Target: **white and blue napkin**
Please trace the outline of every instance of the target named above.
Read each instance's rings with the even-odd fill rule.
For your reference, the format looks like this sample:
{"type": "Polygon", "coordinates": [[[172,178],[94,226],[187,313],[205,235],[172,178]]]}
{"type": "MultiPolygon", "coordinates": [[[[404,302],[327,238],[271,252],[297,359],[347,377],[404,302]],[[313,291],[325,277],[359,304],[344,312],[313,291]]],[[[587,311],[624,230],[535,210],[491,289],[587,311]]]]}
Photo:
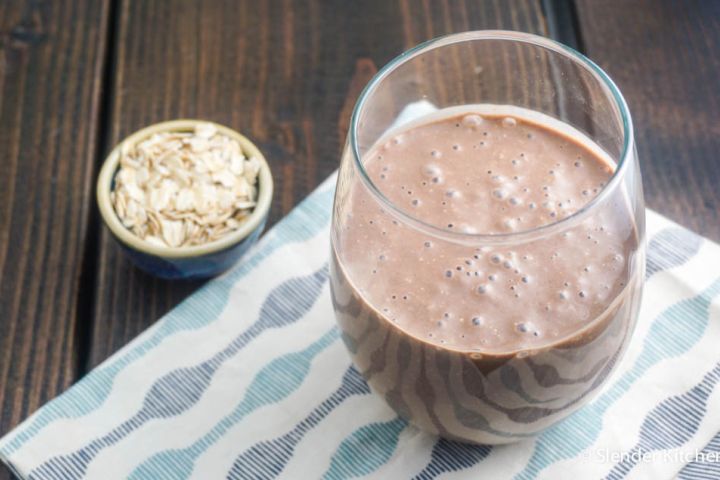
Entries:
{"type": "Polygon", "coordinates": [[[352,366],[335,326],[328,285],[329,228],[334,178],[330,178],[262,239],[237,268],[212,281],[56,399],[47,404],[0,441],[0,457],[22,479],[252,479],[440,478],[545,479],[582,478],[693,479],[720,478],[720,350],[720,247],[648,211],[648,264],[646,288],[639,321],[626,356],[598,396],[577,413],[534,439],[503,447],[470,446],[439,439],[407,424],[373,394],[352,366]]]}

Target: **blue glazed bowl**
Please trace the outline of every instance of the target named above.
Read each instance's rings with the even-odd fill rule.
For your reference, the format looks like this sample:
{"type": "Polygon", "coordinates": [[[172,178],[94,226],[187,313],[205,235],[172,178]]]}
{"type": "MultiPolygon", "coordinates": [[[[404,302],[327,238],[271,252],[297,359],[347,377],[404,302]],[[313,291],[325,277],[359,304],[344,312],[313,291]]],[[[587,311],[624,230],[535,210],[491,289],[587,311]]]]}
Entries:
{"type": "Polygon", "coordinates": [[[212,123],[198,120],[177,120],[155,124],[143,129],[131,135],[118,144],[110,153],[102,166],[97,183],[97,202],[104,222],[116,240],[136,266],[152,275],[168,279],[208,278],[230,269],[257,240],[265,225],[270,208],[273,191],[273,181],[267,161],[257,147],[244,136],[233,130],[218,124],[213,124],[220,133],[237,140],[246,156],[258,158],[261,165],[258,176],[258,193],[257,204],[250,215],[239,228],[216,241],[196,246],[180,247],[158,246],[147,242],[137,236],[125,227],[117,216],[110,199],[110,194],[114,186],[114,178],[119,166],[120,154],[127,149],[157,133],[168,132],[192,132],[199,123],[212,123]]]}

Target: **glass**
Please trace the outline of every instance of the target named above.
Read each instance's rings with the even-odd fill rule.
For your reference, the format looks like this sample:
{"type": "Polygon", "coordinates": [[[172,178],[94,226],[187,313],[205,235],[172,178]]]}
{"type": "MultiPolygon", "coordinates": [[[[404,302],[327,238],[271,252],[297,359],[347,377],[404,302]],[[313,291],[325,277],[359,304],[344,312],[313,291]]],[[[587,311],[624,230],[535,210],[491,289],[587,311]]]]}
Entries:
{"type": "MultiPolygon", "coordinates": [[[[424,43],[395,58],[370,81],[355,106],[337,183],[331,234],[331,285],[336,318],[355,364],[371,386],[399,415],[427,431],[465,442],[496,444],[513,442],[533,435],[561,420],[593,397],[623,355],[636,321],[645,269],[644,208],[641,180],[628,108],[616,86],[600,68],[578,52],[551,40],[519,32],[479,31],[446,36],[424,43]],[[583,206],[546,224],[509,231],[483,231],[432,222],[414,213],[411,204],[389,199],[388,190],[365,168],[369,159],[392,141],[400,142],[401,123],[435,110],[470,105],[474,108],[520,108],[554,130],[566,133],[606,162],[612,173],[583,206]],[[534,265],[532,282],[540,289],[559,284],[558,297],[524,304],[503,289],[503,300],[492,302],[478,299],[494,278],[486,273],[505,264],[510,279],[514,265],[526,261],[534,265]],[[488,315],[526,334],[536,319],[549,324],[567,316],[570,300],[578,316],[577,327],[557,336],[536,333],[526,343],[491,344],[492,332],[483,330],[488,315]],[[447,257],[470,259],[444,273],[449,277],[465,274],[463,288],[473,287],[454,304],[463,312],[478,304],[478,316],[454,318],[450,313],[438,314],[438,295],[448,294],[440,277],[428,281],[430,266],[447,257]],[[472,345],[433,334],[453,321],[476,333],[472,345]],[[588,298],[575,287],[590,278],[592,290],[608,290],[588,298]],[[618,282],[602,286],[601,279],[614,271],[618,282]],[[572,275],[564,290],[558,275],[572,275]],[[611,244],[621,249],[608,257],[611,244]]],[[[449,156],[432,160],[442,168],[449,156]]]]}

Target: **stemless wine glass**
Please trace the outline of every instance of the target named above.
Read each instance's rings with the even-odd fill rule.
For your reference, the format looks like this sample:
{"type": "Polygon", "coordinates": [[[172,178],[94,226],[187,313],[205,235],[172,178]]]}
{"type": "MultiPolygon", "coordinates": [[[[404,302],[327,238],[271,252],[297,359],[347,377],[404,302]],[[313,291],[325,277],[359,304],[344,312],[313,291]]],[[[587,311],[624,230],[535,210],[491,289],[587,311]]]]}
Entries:
{"type": "MultiPolygon", "coordinates": [[[[399,415],[423,429],[454,440],[493,444],[508,443],[533,435],[561,420],[588,401],[605,381],[624,352],[637,318],[645,267],[644,202],[630,115],[618,88],[600,68],[578,52],[546,38],[517,32],[479,31],[440,37],[409,50],[385,66],[363,91],[355,107],[337,184],[331,236],[331,285],[336,318],[355,364],[371,386],[399,415]],[[431,224],[417,217],[406,203],[393,202],[365,167],[378,146],[394,139],[392,134],[413,118],[442,108],[473,106],[481,110],[495,105],[536,115],[543,122],[577,140],[606,160],[613,173],[582,208],[538,227],[498,233],[431,224]],[[445,319],[437,319],[436,302],[444,287],[426,288],[444,280],[428,280],[423,276],[439,274],[431,268],[446,257],[477,258],[476,276],[488,262],[500,262],[500,258],[516,259],[519,264],[535,253],[535,283],[544,286],[559,284],[558,272],[570,272],[600,292],[577,300],[579,315],[588,315],[576,329],[560,337],[535,338],[529,345],[497,347],[485,342],[481,310],[478,317],[446,320],[477,323],[476,344],[461,347],[431,334],[445,319]],[[611,288],[602,284],[603,274],[614,270],[621,280],[611,288]],[[610,243],[620,247],[613,255],[608,255],[610,243]],[[420,334],[426,324],[429,334],[420,334]],[[566,267],[553,268],[555,261],[566,267]]],[[[536,318],[549,318],[563,308],[564,292],[557,298],[524,304],[507,294],[491,305],[495,320],[524,328],[536,318]]],[[[460,299],[467,306],[479,300],[472,290],[460,299]]]]}

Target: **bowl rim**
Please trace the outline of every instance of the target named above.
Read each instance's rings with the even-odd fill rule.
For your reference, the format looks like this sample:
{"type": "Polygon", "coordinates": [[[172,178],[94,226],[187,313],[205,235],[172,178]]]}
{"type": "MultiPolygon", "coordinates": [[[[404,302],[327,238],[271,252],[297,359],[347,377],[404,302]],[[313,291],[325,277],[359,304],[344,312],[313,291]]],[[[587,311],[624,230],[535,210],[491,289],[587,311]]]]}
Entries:
{"type": "Polygon", "coordinates": [[[221,252],[241,242],[262,224],[269,211],[273,194],[273,180],[269,166],[265,158],[255,144],[237,131],[211,121],[195,119],[179,119],[156,123],[141,129],[124,138],[112,149],[105,159],[99,173],[96,188],[96,197],[99,209],[104,222],[114,236],[124,245],[140,252],[165,258],[191,258],[221,252]],[[215,126],[220,133],[238,141],[243,152],[249,157],[255,157],[261,162],[258,174],[258,196],[256,205],[249,216],[238,229],[217,240],[205,244],[186,247],[163,247],[151,244],[138,237],[122,224],[110,200],[111,185],[119,166],[120,152],[157,133],[193,131],[198,124],[209,124],[215,126]]]}

